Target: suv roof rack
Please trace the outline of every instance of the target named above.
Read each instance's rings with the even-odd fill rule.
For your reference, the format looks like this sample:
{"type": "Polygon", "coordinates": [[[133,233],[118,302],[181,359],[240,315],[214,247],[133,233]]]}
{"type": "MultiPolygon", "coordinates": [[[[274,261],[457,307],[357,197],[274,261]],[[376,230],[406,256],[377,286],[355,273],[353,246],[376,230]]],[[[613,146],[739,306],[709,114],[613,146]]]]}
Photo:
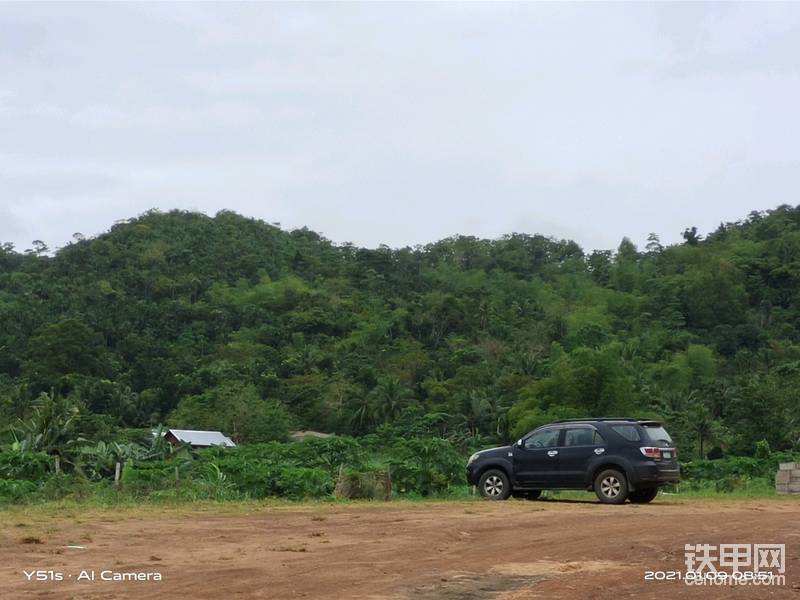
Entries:
{"type": "MultiPolygon", "coordinates": [[[[608,417],[596,418],[588,417],[586,418],[581,418],[563,419],[552,422],[555,423],[561,423],[580,422],[603,421],[613,421],[636,422],[640,422],[643,420],[631,418],[617,417],[608,417]]],[[[644,422],[650,422],[649,420],[644,422]]]]}

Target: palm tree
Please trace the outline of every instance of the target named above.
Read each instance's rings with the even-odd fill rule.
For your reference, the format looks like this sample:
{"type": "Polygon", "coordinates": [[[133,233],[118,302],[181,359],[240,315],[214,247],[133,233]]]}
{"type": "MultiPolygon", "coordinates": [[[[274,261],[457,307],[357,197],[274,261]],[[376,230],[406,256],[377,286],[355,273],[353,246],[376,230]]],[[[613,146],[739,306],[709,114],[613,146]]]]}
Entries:
{"type": "Polygon", "coordinates": [[[467,417],[467,425],[471,435],[474,436],[479,432],[480,425],[491,419],[492,407],[484,390],[470,390],[467,395],[464,409],[464,412],[467,417]]]}
{"type": "Polygon", "coordinates": [[[355,433],[364,433],[369,427],[375,423],[376,414],[375,413],[375,404],[370,396],[366,394],[360,393],[349,400],[351,416],[348,422],[355,433]]]}
{"type": "Polygon", "coordinates": [[[385,422],[393,420],[400,412],[404,408],[408,405],[413,396],[411,390],[402,384],[398,378],[393,376],[390,376],[379,379],[377,386],[372,390],[372,395],[375,400],[376,406],[376,411],[379,417],[385,422]]]}

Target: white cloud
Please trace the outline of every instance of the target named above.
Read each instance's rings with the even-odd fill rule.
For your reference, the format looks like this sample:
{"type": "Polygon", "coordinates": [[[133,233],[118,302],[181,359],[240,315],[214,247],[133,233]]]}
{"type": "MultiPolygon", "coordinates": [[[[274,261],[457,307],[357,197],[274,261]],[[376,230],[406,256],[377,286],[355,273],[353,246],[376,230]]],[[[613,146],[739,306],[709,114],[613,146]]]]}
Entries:
{"type": "Polygon", "coordinates": [[[224,207],[289,226],[309,226],[336,240],[369,245],[425,243],[457,232],[492,237],[517,229],[574,238],[587,247],[615,247],[624,234],[641,243],[651,230],[674,242],[688,224],[707,230],[756,209],[793,202],[800,155],[795,107],[800,93],[800,6],[767,4],[287,4],[266,4],[0,5],[0,222],[0,237],[24,246],[37,237],[61,246],[76,230],[91,234],[150,208],[195,208],[212,213],[224,207]]]}

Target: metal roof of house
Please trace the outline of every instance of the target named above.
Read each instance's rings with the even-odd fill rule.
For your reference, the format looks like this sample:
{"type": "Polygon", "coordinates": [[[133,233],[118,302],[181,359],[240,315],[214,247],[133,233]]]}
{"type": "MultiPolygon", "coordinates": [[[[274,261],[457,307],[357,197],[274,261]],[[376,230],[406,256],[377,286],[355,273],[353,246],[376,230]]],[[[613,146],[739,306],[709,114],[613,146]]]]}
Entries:
{"type": "Polygon", "coordinates": [[[172,433],[180,442],[187,443],[193,446],[216,446],[235,447],[236,445],[230,438],[218,431],[181,430],[177,429],[169,429],[166,433],[172,433]]]}

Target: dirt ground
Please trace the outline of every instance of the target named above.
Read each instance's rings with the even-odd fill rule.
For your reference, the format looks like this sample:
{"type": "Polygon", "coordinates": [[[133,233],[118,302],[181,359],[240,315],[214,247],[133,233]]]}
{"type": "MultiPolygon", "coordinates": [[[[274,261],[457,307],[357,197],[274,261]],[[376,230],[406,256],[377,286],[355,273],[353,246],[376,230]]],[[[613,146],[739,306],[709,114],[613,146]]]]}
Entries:
{"type": "Polygon", "coordinates": [[[585,501],[571,500],[363,504],[187,509],[137,509],[133,511],[0,512],[0,598],[161,599],[263,598],[268,599],[325,599],[515,600],[539,598],[800,598],[800,498],[725,501],[657,499],[652,505],[603,506],[587,495],[585,501]],[[786,584],[782,586],[694,587],[679,581],[644,581],[645,571],[684,570],[684,545],[688,543],[786,543],[786,584]],[[162,581],[101,581],[102,570],[117,572],[159,572],[162,581]],[[63,574],[63,581],[28,581],[22,571],[38,569],[63,574]],[[75,581],[82,571],[95,572],[96,581],[75,581]]]}

